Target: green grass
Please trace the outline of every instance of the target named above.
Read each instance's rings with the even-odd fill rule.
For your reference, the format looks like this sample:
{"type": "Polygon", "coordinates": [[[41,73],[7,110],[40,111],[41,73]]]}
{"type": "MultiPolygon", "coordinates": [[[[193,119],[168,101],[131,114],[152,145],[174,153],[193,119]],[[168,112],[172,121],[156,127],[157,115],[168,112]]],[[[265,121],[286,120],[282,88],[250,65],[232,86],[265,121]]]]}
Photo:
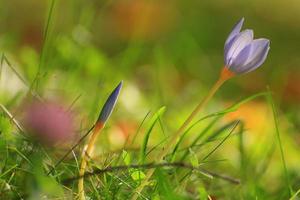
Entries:
{"type": "Polygon", "coordinates": [[[290,195],[294,194],[293,193],[293,190],[291,184],[290,185],[290,180],[288,170],[286,164],[283,148],[283,147],[280,134],[278,123],[278,119],[277,115],[278,115],[276,110],[274,102],[272,96],[271,92],[267,97],[268,97],[268,101],[272,109],[273,116],[274,120],[276,134],[276,138],[277,138],[280,150],[280,154],[282,161],[283,168],[286,180],[286,182],[290,195]]]}
{"type": "MultiPolygon", "coordinates": [[[[270,102],[269,92],[254,95],[236,103],[224,110],[203,117],[189,128],[178,142],[170,155],[169,163],[164,166],[151,166],[158,168],[156,174],[147,189],[142,195],[146,198],[179,199],[189,199],[189,196],[201,196],[204,190],[209,194],[224,195],[228,198],[238,199],[243,196],[246,198],[268,198],[267,191],[256,191],[261,187],[258,179],[263,179],[262,175],[266,170],[262,171],[256,177],[257,180],[249,180],[249,173],[253,164],[249,159],[242,141],[243,131],[241,124],[237,136],[231,136],[233,131],[240,122],[234,121],[219,127],[218,122],[227,113],[237,110],[240,105],[262,96],[267,96],[270,102]],[[228,163],[227,159],[218,161],[217,157],[213,155],[222,150],[225,140],[231,143],[236,137],[240,138],[240,142],[236,143],[236,149],[240,151],[241,155],[241,171],[233,173],[236,175],[240,174],[241,182],[237,188],[242,192],[237,196],[233,196],[224,189],[218,189],[217,185],[232,184],[225,179],[229,173],[224,171],[218,173],[217,169],[228,163]],[[197,129],[196,124],[213,116],[213,119],[194,138],[190,143],[188,147],[181,147],[184,140],[191,136],[187,135],[192,129],[197,129]],[[199,185],[201,194],[196,193],[190,194],[185,191],[187,184],[199,185]],[[189,166],[189,162],[194,169],[192,170],[186,169],[181,165],[189,166]],[[215,186],[204,188],[208,182],[212,182],[215,186]],[[203,169],[207,168],[210,172],[203,171],[197,172],[198,168],[203,169]],[[216,163],[218,167],[214,171],[214,166],[211,169],[212,163],[216,163]],[[247,193],[251,190],[253,194],[247,193]],[[243,193],[247,187],[247,192],[243,193]]],[[[20,182],[14,179],[29,177],[30,186],[27,190],[19,190],[15,195],[28,196],[33,190],[37,190],[43,194],[67,197],[76,196],[76,185],[78,166],[78,146],[74,147],[74,160],[70,152],[59,165],[58,164],[50,177],[43,173],[49,168],[49,163],[55,163],[59,158],[53,158],[52,150],[48,149],[40,148],[32,150],[34,144],[29,142],[24,152],[24,146],[19,146],[22,142],[23,138],[16,135],[12,138],[15,141],[12,146],[3,146],[6,150],[5,165],[2,169],[0,178],[5,185],[13,179],[14,183],[13,187],[18,190],[20,182]],[[37,184],[37,187],[32,188],[32,183],[37,184]],[[35,169],[36,164],[43,168],[35,169]],[[68,179],[74,177],[74,179],[68,179]]],[[[164,106],[155,113],[151,119],[147,119],[148,114],[144,118],[137,130],[141,129],[143,123],[147,122],[148,126],[143,132],[143,140],[139,151],[131,151],[129,146],[118,153],[114,153],[115,156],[106,158],[102,164],[97,161],[90,162],[90,167],[94,168],[94,174],[93,172],[86,178],[86,188],[88,196],[97,199],[105,197],[109,199],[114,197],[120,199],[127,198],[131,194],[126,190],[131,190],[139,184],[145,175],[144,174],[148,168],[146,161],[147,151],[153,151],[154,153],[161,150],[157,147],[149,147],[149,139],[153,133],[155,124],[159,121],[165,110],[164,106]],[[146,164],[144,165],[134,165],[134,163],[146,164]],[[97,170],[107,169],[107,171],[97,171],[97,170]],[[119,170],[121,166],[122,172],[119,170]]],[[[265,158],[266,165],[270,165],[268,160],[273,154],[272,148],[265,158]]],[[[13,198],[13,194],[4,192],[7,198],[13,198]]],[[[166,141],[162,140],[159,144],[159,147],[166,141]]],[[[229,180],[235,178],[229,176],[229,180]]],[[[3,115],[2,120],[7,118],[3,115]]],[[[10,127],[15,124],[9,124],[10,127]]]]}
{"type": "Polygon", "coordinates": [[[159,120],[159,119],[164,113],[166,109],[166,107],[162,107],[156,112],[150,121],[150,123],[149,127],[145,133],[145,134],[141,148],[140,159],[142,160],[139,162],[144,163],[147,155],[147,147],[150,136],[151,133],[155,125],[159,120]]]}
{"type": "MultiPolygon", "coordinates": [[[[0,24],[8,31],[0,34],[1,63],[0,68],[0,129],[0,199],[74,199],[78,197],[77,183],[82,151],[101,107],[115,83],[124,80],[124,86],[114,112],[97,141],[94,154],[89,161],[84,179],[87,199],[129,199],[142,182],[148,169],[155,169],[154,175],[140,195],[140,199],[166,200],[219,199],[288,199],[295,200],[300,198],[299,139],[299,107],[296,93],[289,84],[298,85],[297,81],[283,73],[283,69],[297,74],[290,65],[298,62],[295,53],[289,51],[289,47],[298,53],[298,43],[288,41],[283,45],[281,40],[276,39],[284,36],[276,24],[271,26],[272,33],[264,29],[265,24],[276,23],[276,18],[267,23],[268,16],[260,16],[259,11],[247,23],[252,26],[257,25],[258,35],[268,34],[272,41],[272,51],[266,63],[256,72],[238,77],[227,82],[200,115],[185,131],[160,164],[153,162],[183,121],[196,104],[197,99],[204,97],[208,88],[218,75],[222,60],[223,43],[233,21],[240,10],[252,16],[254,3],[250,3],[249,8],[242,7],[232,10],[225,4],[198,2],[173,2],[177,4],[175,15],[180,19],[170,32],[161,32],[158,36],[121,38],[115,23],[131,28],[126,20],[143,19],[138,16],[126,19],[121,11],[129,5],[119,5],[115,1],[92,2],[50,0],[44,4],[44,10],[28,10],[42,13],[43,24],[38,24],[33,20],[19,15],[6,1],[7,12],[0,12],[0,24]],[[22,124],[23,108],[32,98],[44,101],[48,99],[61,100],[76,118],[76,131],[74,139],[53,147],[44,145],[30,138],[22,124]],[[37,47],[30,43],[31,39],[22,28],[23,22],[25,27],[30,27],[30,36],[34,37],[35,26],[41,32],[37,47]],[[14,17],[24,21],[19,24],[9,19],[14,17]],[[268,83],[273,90],[262,91],[268,83]],[[3,22],[2,15],[9,25],[3,22]]],[[[284,29],[293,37],[299,30],[289,24],[284,29]]],[[[159,9],[155,8],[160,21],[167,16],[159,16],[159,9]]],[[[128,13],[141,9],[138,4],[128,13]]],[[[35,4],[30,1],[20,6],[35,4]]],[[[160,22],[153,16],[156,23],[160,22]]]]}

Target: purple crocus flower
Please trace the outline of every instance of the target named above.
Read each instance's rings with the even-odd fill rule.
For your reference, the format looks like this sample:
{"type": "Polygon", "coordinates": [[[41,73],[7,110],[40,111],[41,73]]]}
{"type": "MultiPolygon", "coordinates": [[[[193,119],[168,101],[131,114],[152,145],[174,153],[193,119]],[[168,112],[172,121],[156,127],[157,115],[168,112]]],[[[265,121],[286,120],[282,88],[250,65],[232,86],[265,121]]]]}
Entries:
{"type": "Polygon", "coordinates": [[[248,29],[240,32],[244,21],[243,17],[234,27],[232,31],[229,35],[225,43],[224,50],[224,57],[225,67],[235,74],[243,74],[254,70],[263,64],[267,56],[270,46],[269,48],[270,40],[262,38],[258,39],[253,39],[253,31],[248,29]]]}
{"type": "Polygon", "coordinates": [[[115,88],[106,101],[101,111],[97,121],[97,124],[105,124],[106,120],[107,121],[111,114],[113,110],[119,95],[121,89],[123,84],[123,81],[121,81],[116,88],[115,88]]]}

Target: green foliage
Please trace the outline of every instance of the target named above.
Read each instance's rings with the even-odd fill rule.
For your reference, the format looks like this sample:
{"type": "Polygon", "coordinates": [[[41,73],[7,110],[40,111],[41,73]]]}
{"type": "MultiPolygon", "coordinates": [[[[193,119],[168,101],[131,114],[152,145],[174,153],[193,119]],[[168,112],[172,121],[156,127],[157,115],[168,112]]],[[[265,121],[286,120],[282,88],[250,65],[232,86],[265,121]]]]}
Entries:
{"type": "Polygon", "coordinates": [[[2,140],[0,140],[0,142],[3,142],[5,140],[11,141],[14,138],[12,134],[11,134],[13,129],[10,121],[2,112],[0,115],[0,125],[1,129],[0,138],[1,136],[2,140]]]}
{"type": "Polygon", "coordinates": [[[157,170],[156,174],[157,182],[157,189],[160,196],[160,199],[171,200],[181,200],[185,199],[183,196],[175,193],[174,186],[170,180],[165,178],[167,176],[169,176],[166,173],[160,170],[157,170]]]}
{"type": "Polygon", "coordinates": [[[133,180],[136,181],[140,181],[144,179],[145,177],[145,175],[142,171],[138,170],[132,170],[131,174],[130,174],[133,180]]]}
{"type": "Polygon", "coordinates": [[[283,149],[283,145],[282,145],[280,133],[279,128],[277,114],[277,110],[276,112],[275,106],[271,93],[269,93],[269,95],[267,97],[269,103],[272,109],[273,116],[274,120],[276,134],[276,138],[277,138],[280,150],[281,159],[282,159],[283,168],[286,180],[286,183],[291,196],[293,194],[293,190],[291,185],[290,183],[289,176],[287,168],[284,154],[283,149]]]}
{"type": "Polygon", "coordinates": [[[189,149],[189,153],[190,151],[189,158],[190,162],[194,167],[198,167],[199,165],[199,161],[197,156],[194,151],[190,148],[189,149]]]}
{"type": "Polygon", "coordinates": [[[166,109],[166,107],[162,107],[157,111],[151,119],[149,123],[149,126],[145,133],[145,134],[141,148],[141,156],[140,154],[141,163],[144,163],[145,159],[146,159],[147,147],[148,142],[150,137],[150,135],[155,125],[158,121],[159,119],[164,113],[166,109]]]}
{"type": "Polygon", "coordinates": [[[162,150],[173,133],[196,104],[205,94],[218,75],[222,61],[224,41],[234,22],[246,13],[247,23],[258,30],[257,35],[268,35],[271,39],[270,56],[261,70],[229,80],[194,122],[183,133],[164,161],[186,165],[156,167],[155,174],[139,196],[141,200],[151,199],[155,200],[216,199],[235,200],[246,199],[299,199],[300,190],[299,147],[299,71],[298,67],[300,47],[298,19],[299,2],[288,3],[251,1],[232,3],[208,1],[148,1],[131,2],[113,1],[38,1],[3,1],[0,7],[0,51],[1,58],[0,75],[0,90],[7,84],[2,80],[18,80],[27,87],[21,88],[16,81],[9,84],[11,96],[1,92],[0,103],[6,106],[16,121],[22,125],[23,106],[40,95],[41,101],[61,99],[76,118],[76,136],[65,144],[49,147],[38,144],[25,136],[5,112],[0,111],[0,199],[75,199],[77,195],[77,177],[84,140],[54,169],[51,175],[46,175],[50,170],[86,131],[93,123],[100,104],[106,99],[106,95],[117,82],[124,79],[124,86],[112,117],[100,137],[95,149],[95,155],[90,158],[87,173],[119,166],[121,168],[84,177],[87,199],[130,199],[134,191],[144,179],[151,165],[161,163],[150,163],[162,150]],[[253,93],[264,89],[266,84],[270,84],[273,91],[253,93]],[[14,72],[14,78],[5,74],[4,66],[14,72]],[[239,179],[242,184],[236,185],[227,179],[239,179]],[[155,25],[168,19],[162,28],[155,25]],[[160,107],[157,111],[150,114],[145,112],[160,107]],[[230,133],[239,119],[238,127],[230,133]],[[147,167],[135,166],[143,164],[147,167]]]}
{"type": "Polygon", "coordinates": [[[122,156],[123,160],[126,165],[129,165],[131,162],[132,161],[131,156],[127,151],[123,150],[122,152],[122,156]]]}
{"type": "Polygon", "coordinates": [[[203,186],[201,186],[198,188],[199,196],[199,200],[207,200],[208,196],[208,194],[206,190],[203,186]]]}

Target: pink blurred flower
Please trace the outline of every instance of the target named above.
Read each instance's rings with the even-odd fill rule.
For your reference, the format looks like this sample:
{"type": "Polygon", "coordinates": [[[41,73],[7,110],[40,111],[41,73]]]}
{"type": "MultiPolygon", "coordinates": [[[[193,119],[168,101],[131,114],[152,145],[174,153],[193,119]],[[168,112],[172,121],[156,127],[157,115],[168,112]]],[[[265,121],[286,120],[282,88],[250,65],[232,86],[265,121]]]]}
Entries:
{"type": "Polygon", "coordinates": [[[65,108],[58,103],[48,102],[44,103],[40,102],[34,102],[30,104],[25,107],[25,113],[23,122],[26,129],[34,138],[40,141],[49,145],[65,141],[73,135],[74,131],[74,126],[73,117],[71,113],[67,112],[65,108]]]}

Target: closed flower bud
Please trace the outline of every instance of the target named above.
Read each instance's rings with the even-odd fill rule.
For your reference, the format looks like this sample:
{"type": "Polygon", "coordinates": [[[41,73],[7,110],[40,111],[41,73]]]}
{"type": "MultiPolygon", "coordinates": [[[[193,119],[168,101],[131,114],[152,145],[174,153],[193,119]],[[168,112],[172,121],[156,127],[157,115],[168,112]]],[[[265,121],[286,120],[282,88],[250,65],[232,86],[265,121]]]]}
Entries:
{"type": "Polygon", "coordinates": [[[121,81],[116,88],[115,88],[106,101],[100,113],[98,118],[97,123],[104,124],[105,124],[108,119],[110,116],[113,110],[121,90],[123,83],[123,81],[121,81]]]}
{"type": "Polygon", "coordinates": [[[240,32],[244,21],[243,17],[235,26],[232,31],[229,35],[225,43],[224,50],[224,57],[225,67],[229,69],[232,72],[236,74],[243,74],[254,70],[263,64],[267,56],[268,52],[270,48],[269,46],[270,42],[268,39],[260,38],[262,39],[253,39],[253,31],[248,29],[240,32]]]}

